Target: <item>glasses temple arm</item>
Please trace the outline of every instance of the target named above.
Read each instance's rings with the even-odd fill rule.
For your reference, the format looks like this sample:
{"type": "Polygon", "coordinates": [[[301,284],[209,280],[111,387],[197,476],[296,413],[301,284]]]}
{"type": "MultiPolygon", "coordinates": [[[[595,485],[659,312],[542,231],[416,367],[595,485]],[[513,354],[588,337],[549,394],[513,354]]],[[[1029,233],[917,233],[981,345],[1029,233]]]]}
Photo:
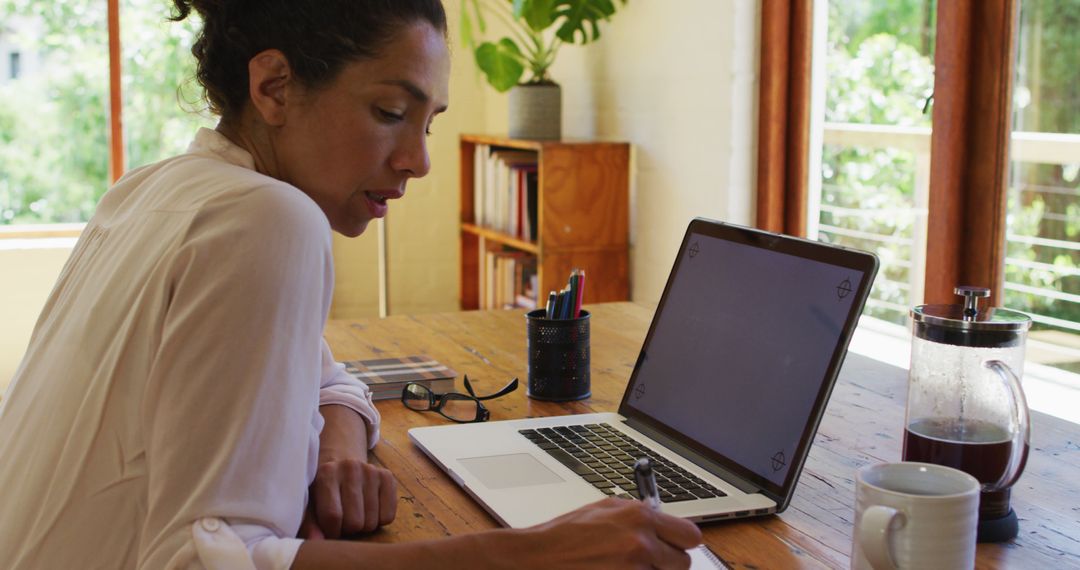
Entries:
{"type": "Polygon", "coordinates": [[[475,395],[472,391],[470,386],[466,382],[466,386],[472,396],[478,400],[488,400],[500,397],[512,392],[518,388],[518,379],[514,378],[508,385],[491,395],[480,397],[475,395]]]}

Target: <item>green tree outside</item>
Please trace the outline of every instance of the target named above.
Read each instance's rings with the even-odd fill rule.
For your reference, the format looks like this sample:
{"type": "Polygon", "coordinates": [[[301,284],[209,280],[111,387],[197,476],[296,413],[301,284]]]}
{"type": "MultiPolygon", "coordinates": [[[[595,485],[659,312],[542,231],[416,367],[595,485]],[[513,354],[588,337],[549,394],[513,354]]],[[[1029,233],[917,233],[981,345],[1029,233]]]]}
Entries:
{"type": "MultiPolygon", "coordinates": [[[[863,0],[830,0],[827,44],[825,122],[921,127],[930,127],[931,115],[924,111],[933,90],[933,2],[921,0],[898,0],[890,2],[867,2],[863,0]]],[[[914,205],[916,158],[913,153],[899,149],[825,145],[822,158],[821,224],[868,234],[911,239],[916,218],[910,212],[914,205]]],[[[893,322],[904,324],[911,301],[907,286],[910,269],[905,262],[913,257],[909,245],[823,231],[819,239],[875,252],[883,263],[870,298],[887,304],[869,303],[865,314],[893,322]]]]}
{"type": "MultiPolygon", "coordinates": [[[[46,59],[41,73],[0,85],[0,143],[0,224],[85,222],[91,216],[101,195],[107,190],[109,161],[108,120],[109,90],[106,3],[80,0],[0,0],[0,22],[19,15],[42,23],[41,35],[18,38],[23,47],[40,52],[46,59]]],[[[127,168],[134,168],[183,151],[199,126],[214,125],[208,115],[195,111],[204,107],[191,83],[195,67],[190,51],[198,22],[168,23],[169,3],[149,0],[121,1],[123,116],[127,168]]]]}

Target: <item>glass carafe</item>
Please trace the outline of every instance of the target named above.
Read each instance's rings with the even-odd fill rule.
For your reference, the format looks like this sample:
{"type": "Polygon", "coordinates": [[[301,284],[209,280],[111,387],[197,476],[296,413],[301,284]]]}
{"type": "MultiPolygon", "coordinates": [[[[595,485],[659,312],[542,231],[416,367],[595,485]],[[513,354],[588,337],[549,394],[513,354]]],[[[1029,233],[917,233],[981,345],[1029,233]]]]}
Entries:
{"type": "Polygon", "coordinates": [[[1010,489],[1022,473],[1029,448],[1029,412],[1020,382],[1023,366],[1026,334],[1031,324],[1030,318],[1019,312],[996,308],[979,309],[978,300],[991,294],[987,288],[958,287],[955,292],[965,298],[963,305],[921,305],[912,310],[913,338],[903,450],[903,460],[934,463],[957,468],[974,476],[981,484],[978,538],[980,542],[998,542],[1011,539],[1019,533],[1017,519],[1009,504],[1010,489]]]}

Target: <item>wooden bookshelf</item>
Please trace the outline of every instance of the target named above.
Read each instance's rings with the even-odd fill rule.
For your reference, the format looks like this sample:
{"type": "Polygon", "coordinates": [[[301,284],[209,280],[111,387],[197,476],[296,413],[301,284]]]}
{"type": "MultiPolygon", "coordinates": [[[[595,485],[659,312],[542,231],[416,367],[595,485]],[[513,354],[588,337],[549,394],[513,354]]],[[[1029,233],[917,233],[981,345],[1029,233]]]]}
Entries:
{"type": "Polygon", "coordinates": [[[629,300],[629,143],[578,141],[534,141],[484,135],[462,135],[460,139],[460,185],[461,309],[481,308],[481,281],[486,279],[483,253],[497,249],[524,252],[537,257],[538,293],[545,301],[548,291],[563,289],[572,268],[585,269],[587,278],[583,302],[592,303],[629,300]],[[535,239],[528,240],[477,222],[474,196],[477,145],[536,152],[537,223],[533,231],[535,239]]]}

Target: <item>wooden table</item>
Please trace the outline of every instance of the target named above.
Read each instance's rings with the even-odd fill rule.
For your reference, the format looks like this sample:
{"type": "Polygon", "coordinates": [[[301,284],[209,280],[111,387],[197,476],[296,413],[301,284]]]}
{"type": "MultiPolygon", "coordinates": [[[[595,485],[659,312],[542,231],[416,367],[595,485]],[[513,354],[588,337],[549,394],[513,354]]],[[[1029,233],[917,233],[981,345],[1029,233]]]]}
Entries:
{"type": "MultiPolygon", "coordinates": [[[[733,568],[849,568],[855,470],[868,463],[899,460],[906,391],[906,371],[854,354],[849,354],[789,508],[779,515],[741,521],[710,523],[702,527],[706,543],[733,568]]],[[[326,337],[339,360],[425,354],[468,376],[480,393],[495,391],[513,377],[526,381],[524,311],[479,311],[329,322],[326,337]]],[[[1020,537],[1007,544],[979,544],[977,568],[1080,568],[1080,425],[1033,412],[1031,452],[1024,475],[1013,490],[1012,503],[1020,519],[1020,537]]],[[[383,418],[381,439],[374,456],[397,476],[400,492],[397,520],[371,539],[386,542],[428,539],[495,528],[498,524],[407,439],[407,428],[445,423],[441,416],[407,411],[396,399],[377,404],[383,418]]],[[[529,400],[523,386],[509,396],[486,403],[494,420],[579,413],[616,411],[652,316],[651,308],[630,303],[591,305],[592,397],[581,402],[553,403],[529,400]]]]}

